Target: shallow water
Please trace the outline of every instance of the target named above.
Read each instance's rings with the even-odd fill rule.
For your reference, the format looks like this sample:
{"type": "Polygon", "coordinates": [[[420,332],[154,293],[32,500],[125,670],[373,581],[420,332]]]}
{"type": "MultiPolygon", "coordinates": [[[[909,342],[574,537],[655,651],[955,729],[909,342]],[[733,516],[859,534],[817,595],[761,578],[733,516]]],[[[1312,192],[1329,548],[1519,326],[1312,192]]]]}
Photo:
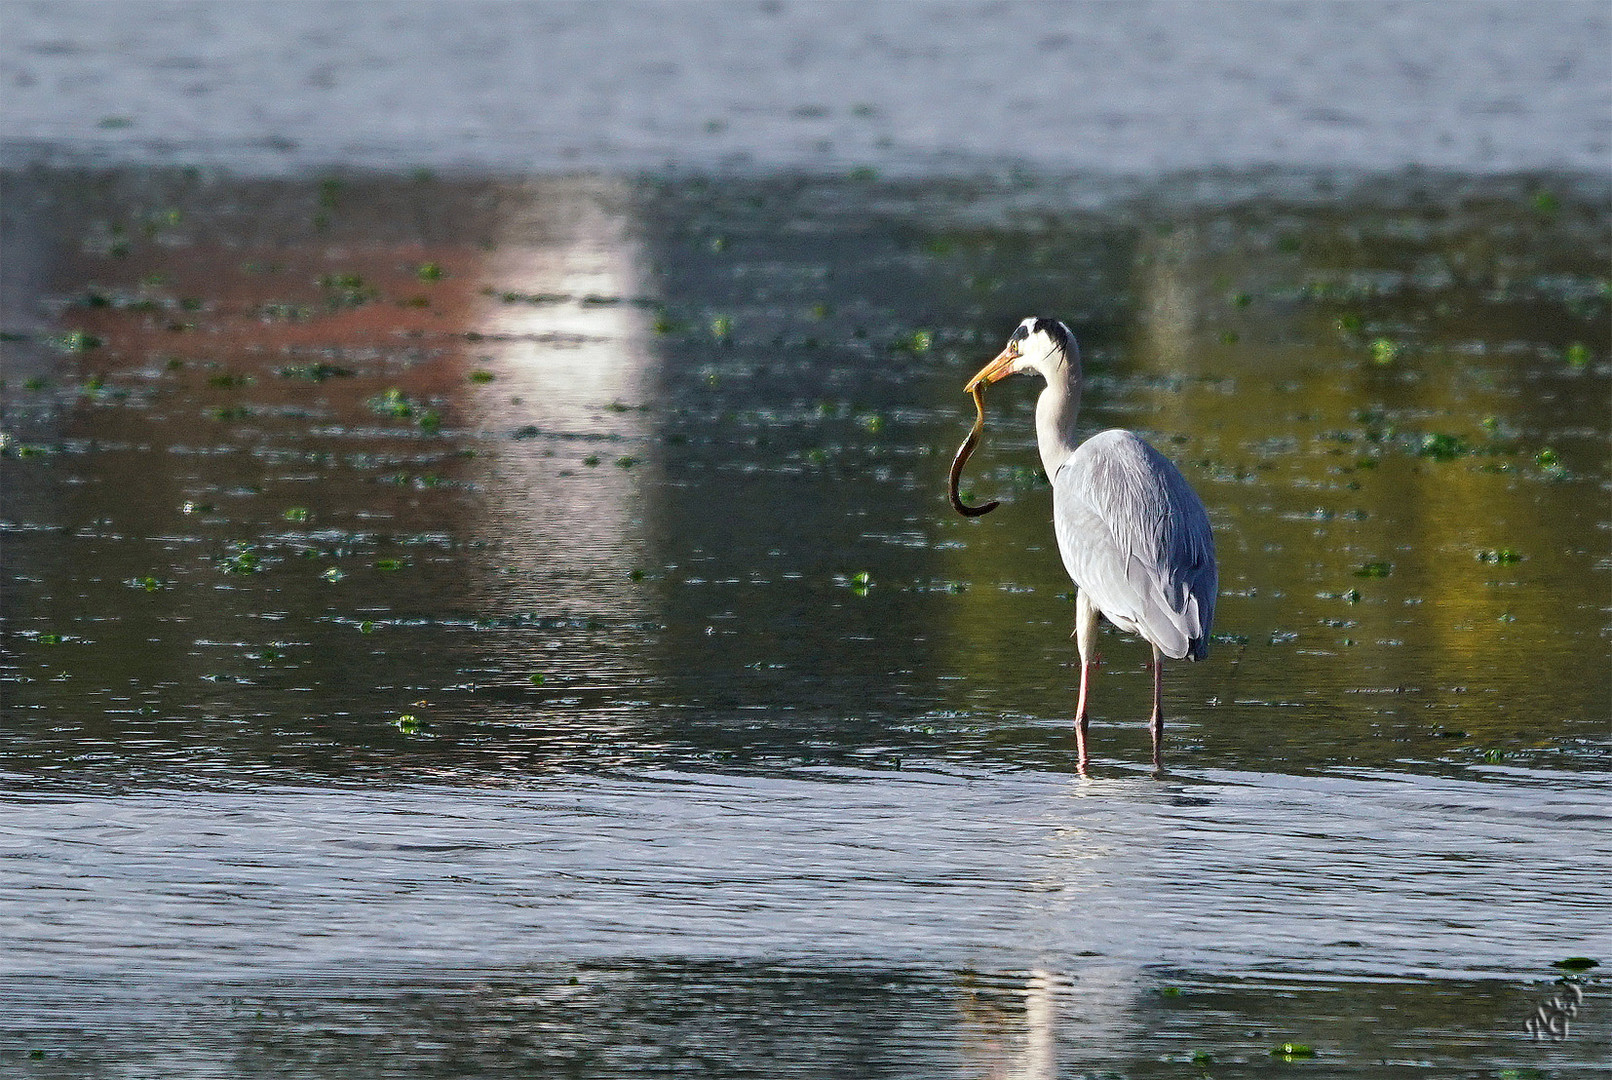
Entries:
{"type": "Polygon", "coordinates": [[[1303,1042],[1325,1075],[1587,1073],[1606,1057],[1612,1013],[1592,970],[1568,1039],[1535,1043],[1523,1028],[1570,956],[1607,957],[1609,763],[1606,190],[1574,177],[1263,177],[1258,199],[1195,181],[1128,189],[1093,180],[445,178],[372,174],[257,181],[204,172],[28,170],[4,174],[3,659],[0,1065],[40,1074],[143,1075],[127,1046],[155,1048],[163,1070],[237,1074],[884,1075],[1189,1075],[1200,1050],[1221,1076],[1281,1069],[1272,1047],[1303,1042]],[[1223,592],[1210,662],[1167,670],[1167,777],[1148,778],[1144,648],[1110,634],[1095,699],[1093,778],[1071,769],[1072,609],[1034,459],[1029,382],[997,385],[968,486],[1005,506],[974,522],[947,509],[944,472],[973,411],[960,386],[1026,313],[1061,315],[1083,341],[1086,426],[1138,428],[1184,468],[1216,526],[1223,592]]]}
{"type": "Polygon", "coordinates": [[[1210,770],[1164,784],[1139,777],[1081,781],[1042,772],[903,775],[827,770],[794,779],[663,772],[616,777],[561,777],[521,789],[379,787],[48,798],[7,809],[10,905],[0,930],[14,942],[2,1004],[33,1045],[72,1046],[80,1060],[118,1056],[100,1043],[133,1037],[187,1058],[256,1075],[300,1058],[338,1075],[360,1050],[397,1056],[388,1066],[443,1073],[569,1064],[589,1075],[833,1075],[862,1060],[874,1075],[979,1075],[986,1065],[1045,1076],[1037,1061],[1121,1068],[1126,1075],[1173,1075],[1198,1051],[1240,1073],[1287,1040],[1312,1045],[1332,1069],[1371,1075],[1386,1061],[1443,1074],[1520,1062],[1570,1066],[1603,1059],[1610,1043],[1594,989],[1570,1041],[1538,1050],[1519,1032],[1548,988],[1528,981],[1540,955],[1595,948],[1609,862],[1603,846],[1586,850],[1579,833],[1606,829],[1606,808],[1586,809],[1576,778],[1508,769],[1465,780],[1355,773],[1315,779],[1210,770]]]}
{"type": "Polygon", "coordinates": [[[1612,147],[1606,76],[1612,19],[1597,0],[1287,3],[1256,6],[1161,0],[1122,4],[1069,0],[1055,5],[947,0],[866,7],[782,0],[473,2],[444,6],[384,0],[279,3],[271,11],[225,2],[5,2],[0,77],[7,93],[0,131],[16,160],[216,165],[257,173],[409,165],[508,170],[833,170],[864,165],[921,177],[1006,168],[1152,176],[1190,169],[1395,169],[1413,165],[1486,174],[1555,167],[1603,173],[1612,147]]]}

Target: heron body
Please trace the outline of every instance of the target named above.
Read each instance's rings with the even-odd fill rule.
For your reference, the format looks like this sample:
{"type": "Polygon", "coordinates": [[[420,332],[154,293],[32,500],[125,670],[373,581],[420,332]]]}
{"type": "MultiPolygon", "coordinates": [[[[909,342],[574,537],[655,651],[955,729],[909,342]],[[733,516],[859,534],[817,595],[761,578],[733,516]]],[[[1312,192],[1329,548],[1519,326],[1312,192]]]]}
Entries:
{"type": "Polygon", "coordinates": [[[1078,348],[1067,327],[1055,320],[1030,318],[1021,323],[1002,352],[970,381],[970,388],[1017,373],[1036,373],[1047,381],[1035,409],[1039,451],[1053,490],[1054,528],[1063,562],[1077,588],[1075,636],[1081,661],[1081,678],[1076,713],[1077,754],[1082,773],[1088,764],[1088,694],[1097,664],[1096,637],[1099,617],[1146,640],[1153,647],[1153,709],[1150,721],[1155,769],[1162,769],[1162,660],[1206,657],[1216,599],[1218,579],[1212,533],[1205,507],[1177,467],[1139,436],[1122,428],[1103,431],[1080,444],[1075,433],[1082,379],[1078,348]]]}

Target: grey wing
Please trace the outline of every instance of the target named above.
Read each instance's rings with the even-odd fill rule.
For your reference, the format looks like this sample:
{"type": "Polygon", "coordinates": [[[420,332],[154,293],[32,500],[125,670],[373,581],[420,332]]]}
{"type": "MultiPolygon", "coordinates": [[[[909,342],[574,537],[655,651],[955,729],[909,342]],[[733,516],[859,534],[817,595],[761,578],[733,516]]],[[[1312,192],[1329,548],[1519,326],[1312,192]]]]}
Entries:
{"type": "Polygon", "coordinates": [[[1053,480],[1055,526],[1060,552],[1071,577],[1108,619],[1122,629],[1137,631],[1170,658],[1204,658],[1219,586],[1213,540],[1205,507],[1176,467],[1133,432],[1111,429],[1090,438],[1060,466],[1053,480]]]}

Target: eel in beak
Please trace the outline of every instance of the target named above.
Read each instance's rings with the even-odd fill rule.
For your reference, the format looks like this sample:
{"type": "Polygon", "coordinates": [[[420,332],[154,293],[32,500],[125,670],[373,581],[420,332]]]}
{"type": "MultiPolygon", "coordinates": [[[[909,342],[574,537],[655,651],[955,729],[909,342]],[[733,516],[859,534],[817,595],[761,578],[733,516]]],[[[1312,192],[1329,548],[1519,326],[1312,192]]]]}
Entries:
{"type": "Polygon", "coordinates": [[[962,470],[981,439],[984,425],[984,384],[996,381],[1011,373],[1013,362],[1018,359],[1019,353],[1014,343],[1010,343],[1001,353],[975,375],[963,389],[973,397],[976,408],[976,418],[968,435],[958,450],[950,467],[948,493],[953,508],[964,517],[979,517],[1000,506],[998,499],[977,506],[970,506],[962,501],[959,491],[962,470]]]}

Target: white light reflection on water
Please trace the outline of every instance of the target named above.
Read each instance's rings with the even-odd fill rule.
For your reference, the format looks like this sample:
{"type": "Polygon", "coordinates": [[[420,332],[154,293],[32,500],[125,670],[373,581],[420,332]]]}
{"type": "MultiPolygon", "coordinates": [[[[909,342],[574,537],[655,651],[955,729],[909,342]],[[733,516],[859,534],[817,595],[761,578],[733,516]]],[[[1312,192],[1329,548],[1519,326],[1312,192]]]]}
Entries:
{"type": "Polygon", "coordinates": [[[827,774],[819,778],[728,777],[659,772],[628,779],[570,777],[539,790],[411,789],[376,791],[291,789],[8,802],[1,820],[0,975],[114,977],[125,971],[207,977],[424,966],[468,970],[615,957],[859,958],[965,970],[1159,970],[1353,977],[1525,977],[1564,955],[1606,956],[1612,947],[1604,918],[1612,855],[1603,842],[1612,807],[1592,777],[1510,770],[1503,784],[1403,775],[1301,777],[1211,771],[1162,783],[1131,777],[1082,782],[1058,774],[827,774]]]}
{"type": "Polygon", "coordinates": [[[636,302],[641,292],[641,257],[628,214],[630,192],[623,182],[589,177],[530,180],[505,201],[498,242],[476,269],[488,284],[472,323],[480,336],[471,346],[495,381],[476,399],[475,424],[502,440],[479,477],[486,519],[474,531],[492,542],[494,564],[477,600],[494,609],[526,606],[644,618],[639,592],[630,586],[629,570],[645,560],[645,492],[659,487],[660,465],[649,435],[657,375],[644,312],[636,302]]]}

